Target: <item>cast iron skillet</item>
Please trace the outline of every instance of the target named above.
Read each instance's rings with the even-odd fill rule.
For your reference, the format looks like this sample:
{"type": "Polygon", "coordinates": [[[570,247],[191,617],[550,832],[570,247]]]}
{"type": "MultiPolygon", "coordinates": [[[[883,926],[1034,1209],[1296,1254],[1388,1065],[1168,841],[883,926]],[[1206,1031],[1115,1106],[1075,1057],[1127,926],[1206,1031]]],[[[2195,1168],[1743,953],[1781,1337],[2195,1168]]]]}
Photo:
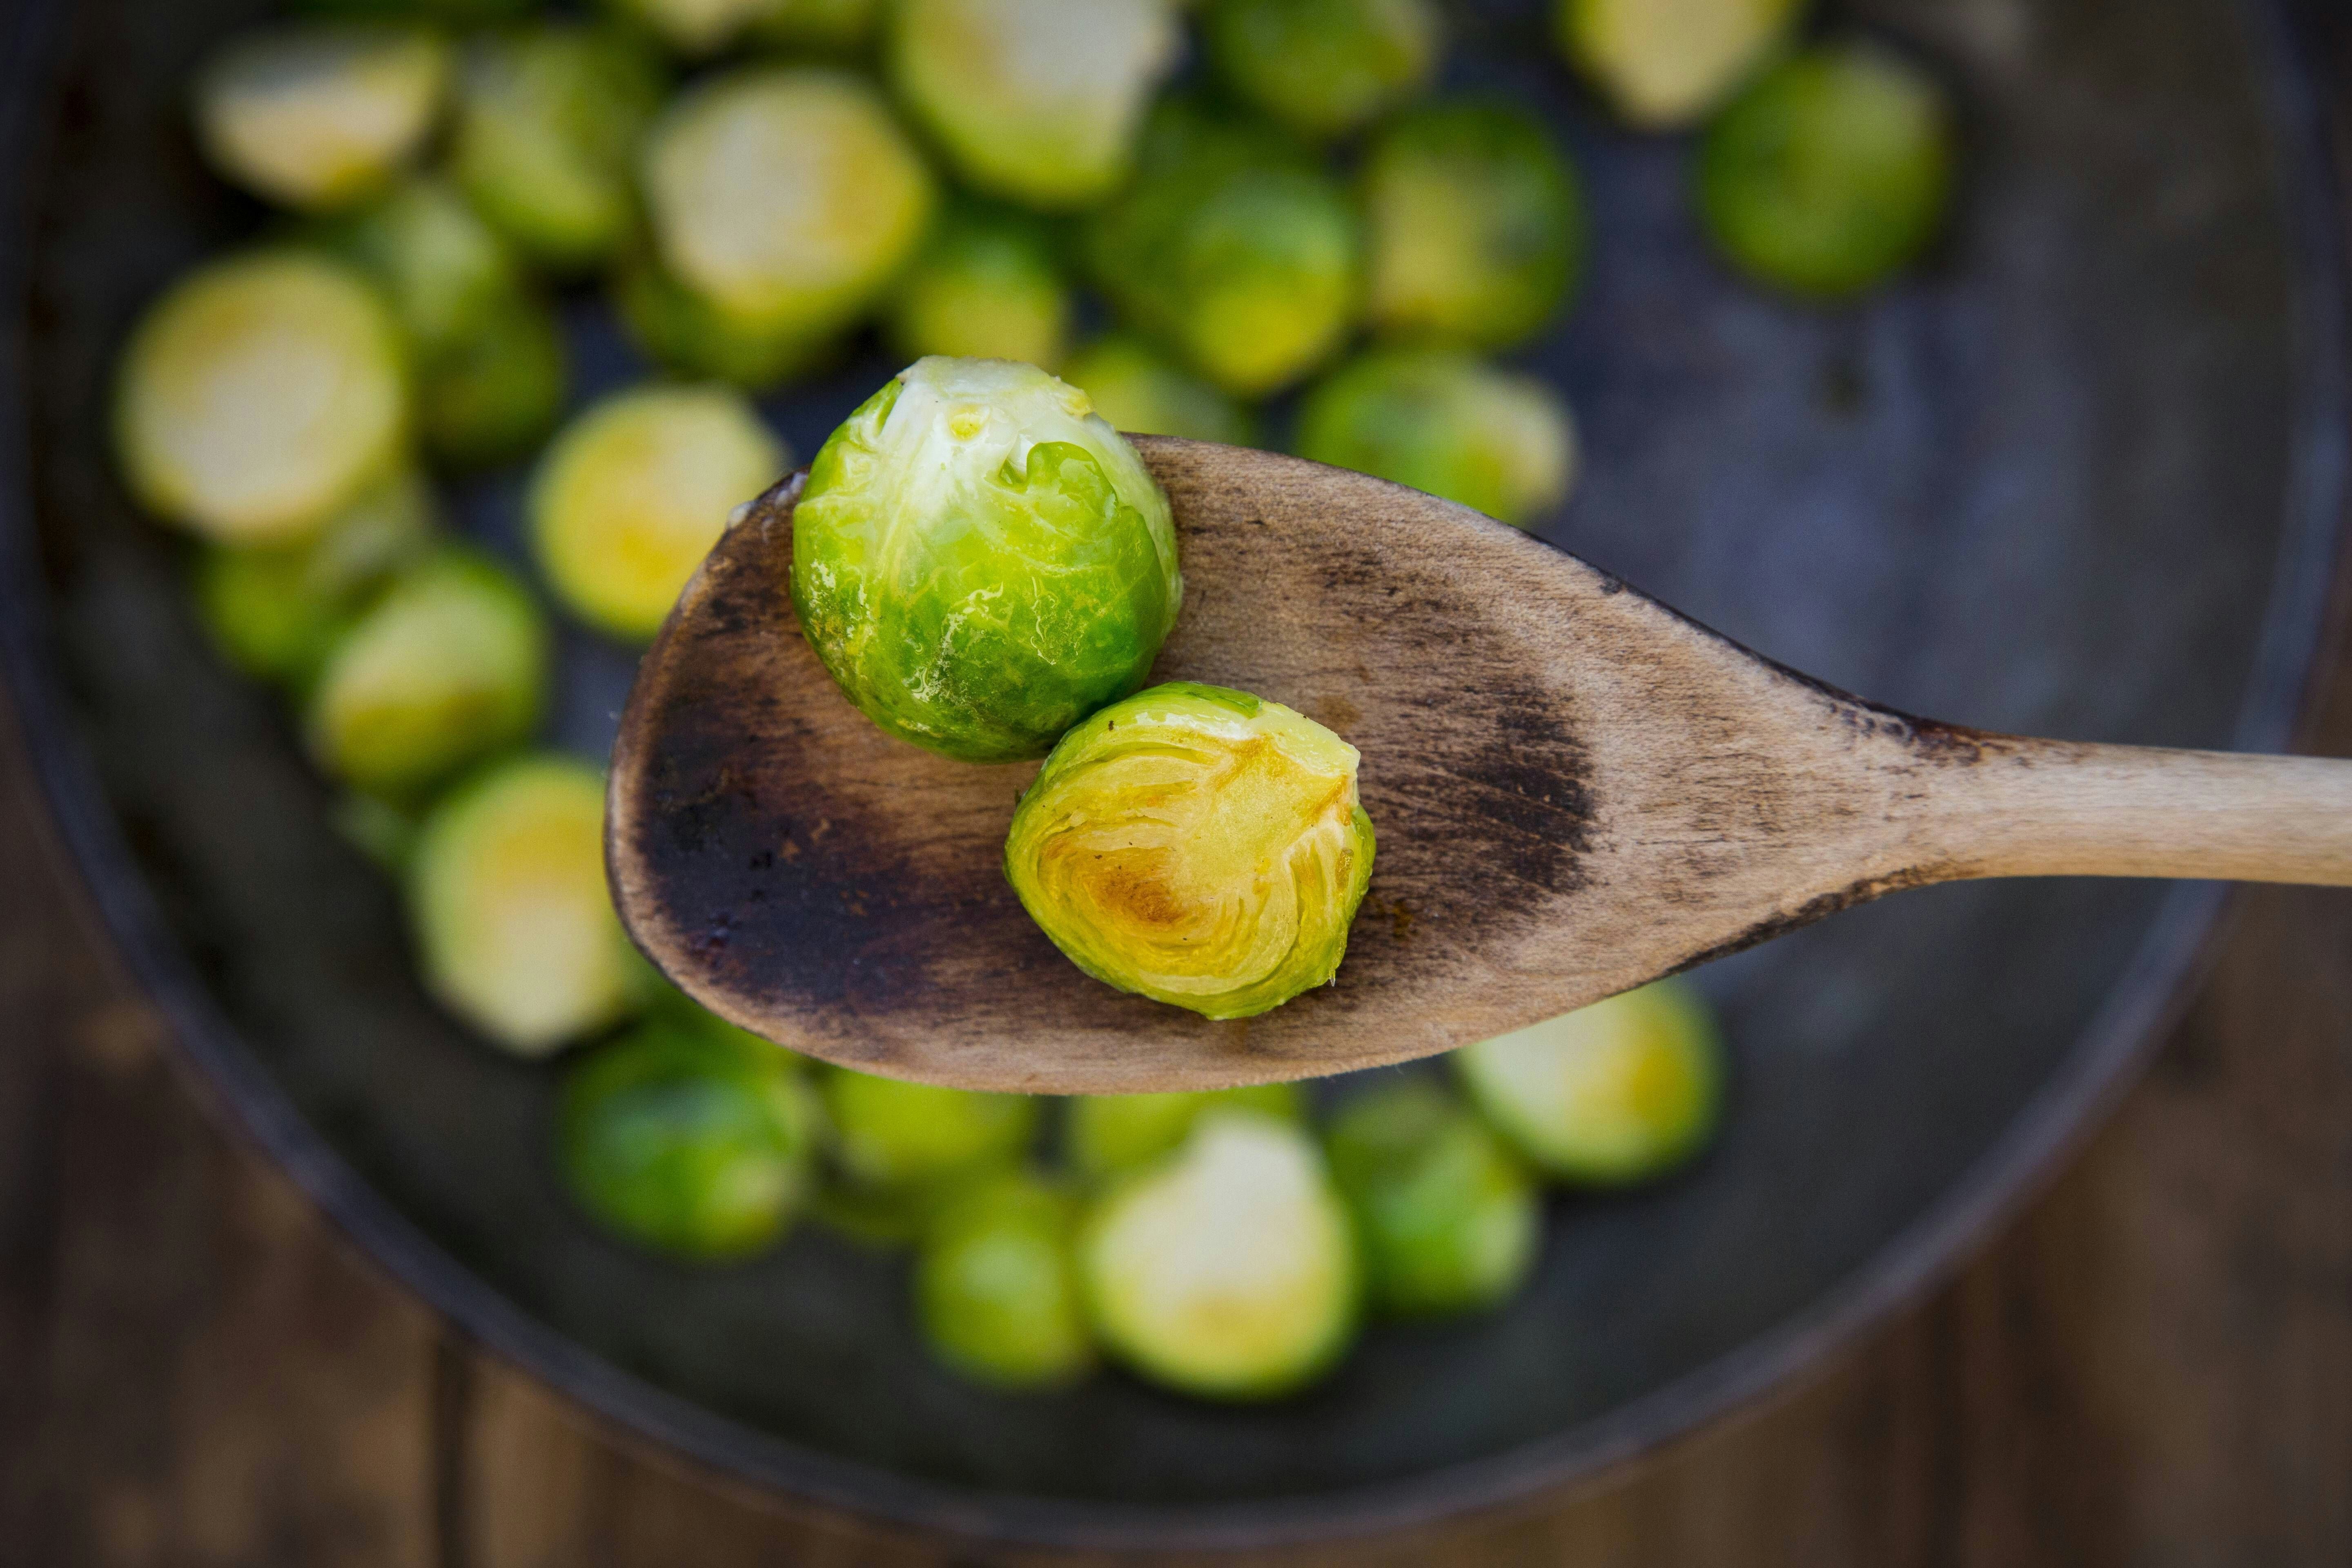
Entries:
{"type": "MultiPolygon", "coordinates": [[[[394,893],[338,839],[283,718],[209,658],[183,609],[176,546],[131,515],[103,447],[107,368],[132,313],[178,268],[257,220],[194,168],[177,98],[189,58],[257,0],[89,0],[7,15],[0,285],[11,327],[0,369],[0,608],[8,672],[65,834],[116,934],[198,1063],[257,1136],[366,1247],[473,1334],[608,1415],[723,1468],[842,1508],[979,1535],[1093,1544],[1262,1542],[1420,1521],[1527,1495],[1683,1431],[1786,1374],[1930,1277],[2046,1168],[2164,1024],[2219,904],[2218,889],[2087,883],[1953,886],[1872,906],[1702,973],[1738,1043],[1737,1088],[1724,1142],[1686,1177],[1641,1196],[1561,1205],[1534,1287],[1486,1322],[1375,1334],[1327,1388],[1267,1408],[1220,1409],[1165,1398],[1113,1375],[1052,1398],[993,1397],[938,1373],[913,1342],[896,1265],[814,1231],[749,1268],[694,1274],[605,1242],[566,1206],[543,1152],[553,1074],[499,1058],[443,1019],[413,984],[394,893]]],[[[2323,615],[2344,497],[2341,279],[2326,73],[2301,11],[2212,0],[1874,0],[1862,19],[1907,37],[1960,82],[1972,118],[1964,222],[1924,277],[1863,309],[1822,314],[1773,303],[1720,275],[1690,232],[1680,148],[1612,134],[1549,61],[1535,0],[1461,6],[1461,82],[1500,86],[1542,106],[1579,152],[1595,216],[1591,282],[1575,320],[1528,357],[1563,384],[1583,417],[1591,469],[1580,497],[1542,531],[1758,649],[1900,707],[2023,732],[2178,745],[2284,746],[2323,615]]],[[[602,746],[631,668],[627,652],[572,635],[558,738],[602,746]]],[[[803,453],[891,366],[868,355],[772,410],[803,453]]],[[[593,300],[572,323],[591,392],[636,374],[593,300]]],[[[517,474],[462,492],[465,525],[510,548],[517,474]]]]}

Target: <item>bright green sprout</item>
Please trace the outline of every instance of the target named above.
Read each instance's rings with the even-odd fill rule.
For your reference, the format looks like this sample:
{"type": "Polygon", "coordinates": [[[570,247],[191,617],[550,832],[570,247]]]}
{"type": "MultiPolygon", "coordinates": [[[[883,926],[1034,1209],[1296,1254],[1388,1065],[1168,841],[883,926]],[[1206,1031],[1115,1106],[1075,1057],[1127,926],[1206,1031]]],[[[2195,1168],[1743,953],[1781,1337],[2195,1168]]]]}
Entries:
{"type": "Polygon", "coordinates": [[[1240,446],[1255,445],[1258,438],[1257,421],[1247,406],[1132,334],[1113,332],[1079,350],[1064,367],[1064,378],[1086,393],[1099,416],[1118,431],[1134,434],[1155,434],[1240,446]]]}
{"type": "Polygon", "coordinates": [[[933,1351],[947,1366],[969,1377],[997,1387],[1018,1390],[1065,1385],[1088,1370],[1094,1354],[1076,1276],[1075,1240],[1077,1209],[1070,1196],[1034,1174],[1016,1171],[995,1176],[947,1199],[927,1226],[915,1265],[913,1286],[918,1321],[933,1351]]]}
{"type": "Polygon", "coordinates": [[[1039,221],[1014,211],[966,202],[949,207],[908,269],[900,277],[886,310],[886,329],[894,350],[911,360],[929,356],[1014,360],[1053,370],[1064,359],[1072,309],[1071,290],[1057,264],[1050,237],[1039,221]]]}
{"type": "Polygon", "coordinates": [[[892,1079],[837,1068],[824,1075],[824,1101],[835,1135],[834,1156],[849,1183],[870,1191],[907,1193],[1017,1163],[1034,1142],[1039,1103],[1030,1096],[981,1092],[892,1079]]]}
{"type": "Polygon", "coordinates": [[[1696,124],[1720,106],[1792,32],[1805,7],[1805,0],[1556,0],[1557,32],[1562,50],[1628,124],[1647,131],[1676,131],[1696,124]]]}
{"type": "Polygon", "coordinates": [[[197,138],[210,163],[226,178],[272,204],[305,212],[348,205],[385,184],[422,147],[440,115],[449,75],[449,48],[437,36],[423,28],[357,22],[293,22],[237,37],[211,58],[198,73],[194,89],[197,138]]]}
{"type": "Polygon", "coordinates": [[[1429,0],[1211,0],[1203,19],[1209,51],[1221,75],[1241,97],[1300,134],[1319,141],[1348,134],[1426,89],[1439,65],[1444,44],[1441,16],[1429,0]]]}
{"type": "Polygon", "coordinates": [[[1304,1096],[1297,1084],[1278,1083],[1212,1091],[1189,1091],[1076,1097],[1068,1102],[1063,1146],[1070,1167],[1081,1176],[1097,1181],[1154,1163],[1181,1148],[1202,1116],[1223,1108],[1244,1110],[1295,1121],[1305,1117],[1304,1096]]]}

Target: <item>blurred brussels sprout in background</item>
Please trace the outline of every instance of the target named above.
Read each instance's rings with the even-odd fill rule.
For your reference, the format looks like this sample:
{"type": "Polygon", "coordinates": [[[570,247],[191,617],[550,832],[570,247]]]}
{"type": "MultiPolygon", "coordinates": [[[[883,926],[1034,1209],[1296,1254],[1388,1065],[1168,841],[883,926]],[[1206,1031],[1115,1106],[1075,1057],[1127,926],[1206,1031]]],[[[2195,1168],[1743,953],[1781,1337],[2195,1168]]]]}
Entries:
{"type": "Polygon", "coordinates": [[[1320,163],[1276,129],[1202,102],[1173,100],[1154,112],[1136,182],[1087,220],[1084,245],[1094,279],[1123,315],[1227,391],[1245,397],[1271,394],[1310,372],[1341,344],[1355,323],[1360,295],[1361,237],[1354,206],[1320,163]]]}
{"type": "Polygon", "coordinates": [[[1016,1171],[995,1176],[947,1199],[926,1226],[912,1280],[918,1322],[935,1353],[953,1371],[1000,1388],[1024,1389],[1065,1384],[1088,1370],[1094,1354],[1076,1276],[1075,1238],[1077,1213],[1072,1197],[1034,1174],[1016,1171]]]}
{"type": "Polygon", "coordinates": [[[1454,102],[1410,110],[1378,132],[1368,152],[1360,181],[1367,223],[1369,316],[1376,331],[1392,338],[1483,349],[1509,347],[1538,332],[1566,300],[1580,270],[1584,240],[1581,198],[1573,172],[1540,121],[1524,109],[1503,102],[1454,102]]]}
{"type": "Polygon", "coordinates": [[[1182,595],[1169,502],[1131,447],[1092,413],[1084,395],[1034,367],[1004,362],[929,358],[902,372],[835,431],[816,458],[794,515],[792,599],[810,644],[853,702],[890,733],[960,760],[993,763],[1041,756],[1079,718],[1139,685],[1174,621],[1182,595]]]}
{"type": "Polygon", "coordinates": [[[327,773],[360,790],[394,799],[414,798],[479,759],[523,742],[535,729],[544,701],[549,650],[543,616],[524,588],[505,569],[465,548],[446,545],[403,572],[336,645],[310,698],[308,726],[312,752],[327,773]]]}
{"type": "Polygon", "coordinates": [[[558,1146],[561,1166],[574,1197],[595,1220],[633,1242],[688,1261],[723,1261],[750,1256],[779,1241],[807,1198],[814,1181],[818,1115],[794,1057],[736,1031],[696,1028],[674,1017],[658,1016],[596,1052],[567,1076],[560,1104],[558,1146]]]}
{"type": "Polygon", "coordinates": [[[1739,96],[1709,130],[1701,153],[1698,195],[1708,232],[1725,257],[1755,278],[1802,296],[1829,299],[1849,296],[1877,283],[1916,258],[1942,226],[1949,200],[1954,157],[1951,113],[1941,87],[1925,71],[1874,43],[1850,42],[1809,49],[1771,67],[1739,96]]]}
{"type": "Polygon", "coordinates": [[[1627,123],[1643,130],[1665,131],[1693,126],[1722,104],[1792,31],[1804,9],[1805,0],[1557,0],[1557,32],[1564,52],[1627,123]]]}
{"type": "Polygon", "coordinates": [[[668,48],[688,58],[712,55],[736,42],[773,7],[775,0],[602,0],[604,9],[621,22],[647,30],[668,48]]]}
{"type": "Polygon", "coordinates": [[[1549,386],[1535,378],[1500,370],[1463,353],[1433,349],[1372,350],[1353,360],[1312,390],[1301,408],[1296,448],[1303,458],[1387,479],[1475,509],[1501,521],[1524,526],[1564,501],[1572,485],[1577,467],[1577,447],[1571,416],[1549,386]]]}
{"type": "Polygon", "coordinates": [[[1140,338],[1126,333],[1111,333],[1082,348],[1066,363],[1064,378],[1085,392],[1104,421],[1121,432],[1160,435],[1246,446],[1258,440],[1257,423],[1251,410],[1210,383],[1181,366],[1140,338]]]}
{"type": "Polygon", "coordinates": [[[313,251],[284,248],[246,252],[203,267],[184,278],[150,308],[125,351],[119,373],[114,428],[122,469],[135,498],[152,513],[221,543],[290,543],[316,532],[336,510],[397,465],[406,438],[409,393],[398,326],[376,292],[348,267],[313,251]]]}
{"type": "Polygon", "coordinates": [[[612,280],[614,306],[629,332],[646,354],[680,374],[720,380],[751,391],[764,390],[808,371],[830,356],[837,346],[832,338],[807,335],[797,323],[752,321],[738,317],[704,294],[679,282],[651,255],[637,253],[626,258],[612,280]]]}
{"type": "Polygon", "coordinates": [[[1085,972],[1115,986],[1219,1019],[1254,1016],[1334,977],[1371,871],[1375,837],[1357,796],[1358,752],[1328,731],[1286,708],[1236,690],[1171,682],[1101,710],[1064,737],[1016,808],[1005,849],[1005,872],[1023,905],[1058,948],[1085,972]]]}
{"type": "Polygon", "coordinates": [[[1333,1177],[1357,1215],[1370,1299],[1379,1310],[1399,1317],[1431,1317],[1477,1310],[1498,1304],[1518,1289],[1534,1262],[1540,1238],[1541,1214],[1536,1186],[1528,1171],[1486,1124],[1434,1083],[1418,1080],[1391,1084],[1356,1096],[1346,1103],[1326,1135],[1333,1177]]]}
{"type": "Polygon", "coordinates": [[[510,460],[528,452],[558,421],[568,392],[568,359],[559,322],[545,300],[528,293],[518,295],[432,364],[424,384],[418,417],[420,434],[435,458],[456,467],[476,467],[510,460]]]}
{"type": "Polygon", "coordinates": [[[886,313],[887,332],[895,351],[911,360],[930,356],[1014,360],[1053,370],[1063,361],[1074,303],[1044,224],[1020,212],[961,201],[946,209],[915,260],[898,280],[886,313]]]}
{"type": "Polygon", "coordinates": [[[1442,19],[1428,0],[1210,0],[1203,19],[1208,47],[1219,73],[1239,96],[1302,135],[1321,141],[1354,131],[1426,89],[1437,70],[1443,48],[1442,19]]]}
{"type": "Polygon", "coordinates": [[[1094,1322],[1107,1349],[1141,1375],[1183,1392],[1220,1398],[1270,1397],[1310,1381],[1343,1353],[1359,1321],[1360,1268],[1350,1223],[1309,1134],[1287,1122],[1246,1112],[1223,1110],[1203,1119],[1177,1156],[1106,1194],[1087,1218],[1080,1237],[1080,1272],[1094,1322]]]}
{"type": "Polygon", "coordinates": [[[579,416],[546,450],[532,481],[528,505],[533,555],[558,598],[590,625],[626,639],[649,640],[737,507],[757,497],[790,468],[790,457],[740,392],[719,386],[654,385],[609,396],[579,416]]]}
{"type": "Polygon", "coordinates": [[[1016,1163],[1025,1155],[1034,1138],[1039,1104],[1030,1096],[981,1092],[892,1079],[836,1068],[823,1076],[824,1102],[835,1137],[834,1155],[846,1179],[867,1189],[905,1191],[1016,1163]]]}
{"type": "Polygon", "coordinates": [[[1118,187],[1131,168],[1136,133],[1153,89],[1175,62],[1181,39],[1165,0],[899,0],[890,10],[885,67],[895,89],[940,145],[959,175],[977,189],[1034,206],[1064,211],[1098,201],[1118,187]]]}
{"type": "Polygon", "coordinates": [[[1244,1110],[1294,1121],[1304,1118],[1306,1096],[1296,1083],[1276,1083],[1221,1090],[1075,1097],[1068,1102],[1064,1143],[1067,1163],[1082,1177],[1097,1180],[1149,1165],[1180,1148],[1202,1115],[1221,1108],[1244,1110]]]}
{"type": "Polygon", "coordinates": [[[856,51],[871,41],[881,15],[884,0],[770,0],[751,31],[756,41],[792,49],[836,54],[856,51]]]}
{"type": "Polygon", "coordinates": [[[1710,1010],[1694,989],[1667,980],[1463,1049],[1453,1058],[1464,1083],[1491,1123],[1546,1173],[1579,1184],[1608,1186],[1635,1183],[1664,1173],[1693,1157],[1710,1138],[1718,1116],[1725,1074],[1720,1043],[1710,1010]]]}
{"type": "Polygon", "coordinates": [[[560,270],[586,269],[614,256],[635,223],[632,158],[662,99],[666,83],[658,64],[646,50],[616,31],[569,23],[545,23],[474,37],[460,61],[457,110],[449,153],[451,174],[485,219],[533,262],[560,270]]]}
{"type": "Polygon", "coordinates": [[[231,182],[276,205],[304,211],[322,210],[362,198],[383,184],[419,151],[439,117],[449,75],[449,46],[424,29],[367,23],[294,22],[238,37],[215,54],[199,72],[194,91],[198,142],[211,164],[231,182]]]}

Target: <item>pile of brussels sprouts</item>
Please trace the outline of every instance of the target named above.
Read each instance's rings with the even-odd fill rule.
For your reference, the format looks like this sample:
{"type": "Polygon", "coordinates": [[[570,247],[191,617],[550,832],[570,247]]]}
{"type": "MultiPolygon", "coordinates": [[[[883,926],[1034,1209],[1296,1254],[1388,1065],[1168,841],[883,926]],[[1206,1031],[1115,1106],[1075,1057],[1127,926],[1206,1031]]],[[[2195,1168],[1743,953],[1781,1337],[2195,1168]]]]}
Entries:
{"type": "MultiPolygon", "coordinates": [[[[1296,1088],[1093,1099],[1040,1101],[904,1084],[803,1062],[707,1015],[655,976],[622,935],[603,878],[599,770],[533,746],[547,707],[551,632],[533,584],[442,528],[437,479],[529,462],[528,537],[538,584],[582,624],[627,643],[648,639],[733,510],[793,463],[748,396],[825,367],[868,331],[908,358],[1011,359],[1055,372],[1115,428],[1250,444],[1265,430],[1263,400],[1297,391],[1294,448],[1528,524],[1566,498],[1578,459],[1569,412],[1548,386],[1492,361],[1555,324],[1577,289],[1587,229],[1575,171],[1538,119],[1508,100],[1441,93],[1447,22],[1435,0],[625,0],[555,10],[532,0],[309,0],[295,16],[223,44],[193,84],[194,140],[217,173],[274,210],[257,239],[182,278],[155,301],[122,352],[115,421],[122,476],[144,509],[190,535],[194,602],[224,658],[285,693],[352,837],[404,882],[425,984],[488,1040],[526,1057],[602,1039],[564,1079],[559,1162],[583,1208],[632,1242],[682,1259],[737,1259],[773,1246],[801,1214],[877,1245],[914,1247],[913,1310],[947,1364],[1004,1387],[1057,1384],[1105,1356],[1169,1386],[1223,1398],[1279,1393],[1333,1363],[1365,1310],[1424,1318],[1500,1302],[1534,1263],[1538,1181],[1618,1187],[1674,1169],[1705,1142],[1719,1099],[1720,1052],[1695,993],[1662,984],[1456,1054],[1454,1070],[1346,1087],[1318,1126],[1296,1088]],[[556,300],[600,289],[658,375],[577,410],[556,300]]],[[[1939,230],[1951,181],[1951,113],[1933,79],[1875,42],[1799,42],[1801,0],[1557,0],[1562,55],[1624,124],[1648,132],[1705,125],[1693,184],[1702,226],[1728,263],[1783,293],[1835,300],[1898,272],[1939,230]]],[[[1025,448],[1041,517],[1086,489],[1077,440],[1025,448]]],[[[1163,688],[1165,714],[1214,726],[1240,694],[1163,688]]],[[[888,725],[892,693],[858,690],[855,647],[827,656],[851,696],[888,725]]],[[[1045,887],[1055,842],[1041,828],[1026,842],[1045,887]]],[[[1098,705],[1080,693],[1050,736],[1098,705]]]]}

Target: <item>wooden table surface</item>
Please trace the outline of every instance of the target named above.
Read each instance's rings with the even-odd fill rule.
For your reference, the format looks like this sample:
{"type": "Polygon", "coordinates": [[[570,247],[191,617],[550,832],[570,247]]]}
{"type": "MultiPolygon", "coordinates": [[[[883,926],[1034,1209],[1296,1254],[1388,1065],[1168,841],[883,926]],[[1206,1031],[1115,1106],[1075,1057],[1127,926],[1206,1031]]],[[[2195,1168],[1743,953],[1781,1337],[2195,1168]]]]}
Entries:
{"type": "MultiPolygon", "coordinates": [[[[2159,1057],[2062,1175],[1951,1279],[1771,1402],[1570,1498],[1432,1537],[1347,1544],[1267,1560],[1374,1568],[1403,1563],[1997,1568],[2352,1563],[2352,892],[2263,889],[2241,897],[2210,977],[2159,1057]]],[[[0,1563],[55,1568],[154,1564],[291,1568],[950,1568],[1030,1560],[959,1543],[904,1539],[739,1491],[636,1447],[457,1336],[373,1268],[210,1109],[78,904],[0,710],[0,1563]]],[[[2313,749],[2352,754],[2352,647],[2342,651],[2313,749]]]]}

